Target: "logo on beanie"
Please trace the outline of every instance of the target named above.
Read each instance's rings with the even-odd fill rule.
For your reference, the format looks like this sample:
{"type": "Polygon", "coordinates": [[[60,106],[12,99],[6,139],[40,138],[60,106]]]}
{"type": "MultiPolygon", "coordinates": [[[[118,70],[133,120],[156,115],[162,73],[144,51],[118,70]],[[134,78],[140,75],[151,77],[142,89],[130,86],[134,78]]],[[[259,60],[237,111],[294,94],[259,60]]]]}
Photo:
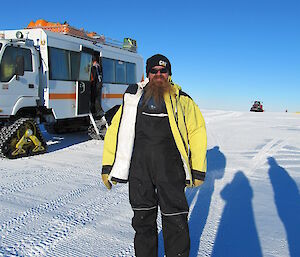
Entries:
{"type": "Polygon", "coordinates": [[[160,60],[159,63],[160,66],[162,66],[166,67],[167,66],[167,62],[166,62],[162,60],[160,60]]]}
{"type": "Polygon", "coordinates": [[[147,76],[152,68],[159,65],[160,66],[164,66],[162,67],[167,68],[169,75],[172,75],[171,69],[171,65],[168,59],[164,56],[160,54],[157,54],[147,59],[146,64],[146,70],[147,76]]]}

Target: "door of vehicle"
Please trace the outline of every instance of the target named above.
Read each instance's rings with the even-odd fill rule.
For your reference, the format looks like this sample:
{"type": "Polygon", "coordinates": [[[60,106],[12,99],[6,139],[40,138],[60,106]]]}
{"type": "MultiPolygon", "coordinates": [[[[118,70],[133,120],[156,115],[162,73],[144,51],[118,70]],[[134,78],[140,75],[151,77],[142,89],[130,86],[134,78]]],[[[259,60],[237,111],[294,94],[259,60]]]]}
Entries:
{"type": "Polygon", "coordinates": [[[78,80],[76,82],[76,115],[88,114],[90,111],[91,87],[91,81],[90,83],[91,72],[92,60],[93,50],[88,48],[82,47],[81,46],[80,61],[78,80]]]}
{"type": "Polygon", "coordinates": [[[38,100],[39,73],[38,54],[35,49],[25,46],[19,46],[11,44],[6,46],[3,50],[3,52],[0,64],[0,106],[4,114],[13,115],[16,110],[14,108],[28,107],[27,106],[21,106],[25,104],[32,104],[36,105],[36,100],[38,100]],[[24,58],[24,73],[20,76],[16,76],[17,65],[17,61],[20,57],[24,58]],[[23,104],[19,102],[23,100],[23,104]]]}

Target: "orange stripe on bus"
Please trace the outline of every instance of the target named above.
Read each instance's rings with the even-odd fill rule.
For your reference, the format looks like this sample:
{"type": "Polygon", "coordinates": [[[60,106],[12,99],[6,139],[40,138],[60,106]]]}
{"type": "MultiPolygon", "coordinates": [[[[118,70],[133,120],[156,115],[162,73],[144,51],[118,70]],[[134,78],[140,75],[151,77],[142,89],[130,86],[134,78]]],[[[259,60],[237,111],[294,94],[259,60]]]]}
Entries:
{"type": "MultiPolygon", "coordinates": [[[[76,98],[76,93],[51,93],[53,94],[49,94],[49,99],[52,100],[63,100],[70,99],[75,100],[76,98]]],[[[123,98],[123,94],[102,94],[102,98],[107,98],[112,99],[123,98]]]]}
{"type": "Polygon", "coordinates": [[[123,98],[123,94],[102,94],[102,98],[123,98]]]}
{"type": "Polygon", "coordinates": [[[49,99],[54,100],[63,99],[61,100],[66,99],[76,99],[76,93],[51,93],[53,94],[49,94],[49,99]]]}

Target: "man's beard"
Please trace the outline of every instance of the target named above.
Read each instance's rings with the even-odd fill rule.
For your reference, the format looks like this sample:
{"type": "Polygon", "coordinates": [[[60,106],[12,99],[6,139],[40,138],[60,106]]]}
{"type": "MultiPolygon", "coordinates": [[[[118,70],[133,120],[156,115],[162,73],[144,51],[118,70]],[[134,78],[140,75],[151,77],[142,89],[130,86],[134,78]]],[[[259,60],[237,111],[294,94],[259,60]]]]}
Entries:
{"type": "Polygon", "coordinates": [[[147,104],[151,98],[153,98],[156,105],[159,106],[163,103],[164,99],[163,97],[165,93],[174,91],[173,90],[173,88],[171,84],[161,75],[156,75],[156,76],[152,78],[152,79],[147,85],[145,89],[144,102],[145,105],[148,105],[147,104]],[[161,79],[162,80],[158,80],[159,76],[161,79]]]}

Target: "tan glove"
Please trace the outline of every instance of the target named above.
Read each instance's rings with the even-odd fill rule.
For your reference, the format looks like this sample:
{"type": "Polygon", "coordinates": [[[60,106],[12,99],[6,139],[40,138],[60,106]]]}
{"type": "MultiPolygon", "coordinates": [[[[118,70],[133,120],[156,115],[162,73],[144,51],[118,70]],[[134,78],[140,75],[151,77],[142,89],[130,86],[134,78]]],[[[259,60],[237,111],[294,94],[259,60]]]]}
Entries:
{"type": "Polygon", "coordinates": [[[110,190],[112,188],[112,184],[110,182],[108,178],[109,178],[109,174],[102,174],[102,180],[105,186],[110,190]]]}
{"type": "Polygon", "coordinates": [[[196,187],[197,187],[203,184],[205,182],[202,180],[194,179],[193,182],[193,186],[196,187]]]}
{"type": "MultiPolygon", "coordinates": [[[[102,180],[105,186],[110,190],[112,188],[112,184],[110,182],[108,178],[109,178],[109,174],[102,174],[102,180]]],[[[117,183],[118,182],[112,181],[112,182],[115,186],[117,183]]]]}
{"type": "Polygon", "coordinates": [[[205,177],[205,173],[203,172],[198,171],[196,170],[192,170],[193,182],[193,187],[197,187],[202,185],[204,182],[205,177]]]}

